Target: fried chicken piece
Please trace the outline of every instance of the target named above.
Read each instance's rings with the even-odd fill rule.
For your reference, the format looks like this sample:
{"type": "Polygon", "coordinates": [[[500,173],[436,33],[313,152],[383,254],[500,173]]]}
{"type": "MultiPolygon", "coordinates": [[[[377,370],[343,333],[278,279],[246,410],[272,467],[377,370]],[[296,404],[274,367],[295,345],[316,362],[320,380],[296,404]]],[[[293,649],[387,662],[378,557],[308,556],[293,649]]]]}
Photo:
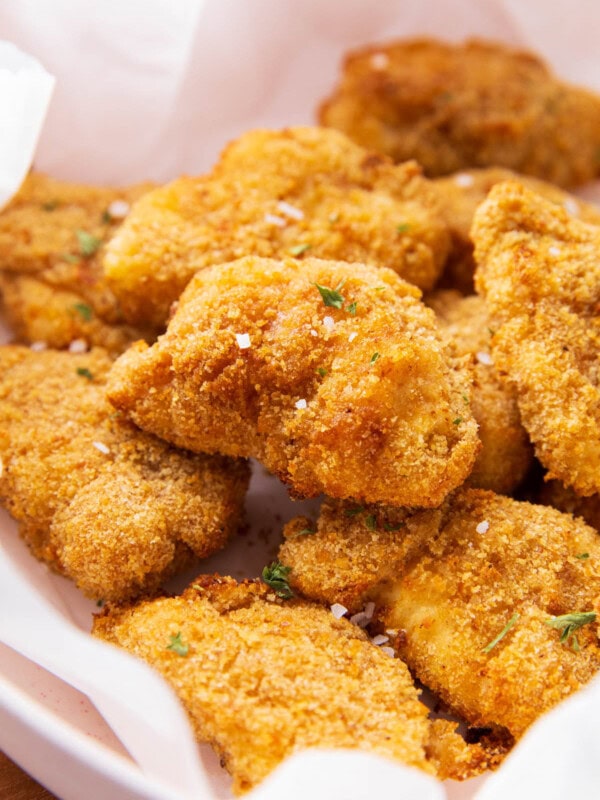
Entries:
{"type": "Polygon", "coordinates": [[[538,496],[538,503],[551,506],[561,511],[583,519],[589,526],[600,532],[600,495],[596,494],[588,497],[580,497],[570,488],[566,487],[557,480],[551,480],[541,486],[538,496]]]}
{"type": "Polygon", "coordinates": [[[396,162],[415,158],[430,176],[443,175],[470,167],[502,166],[567,187],[591,180],[598,174],[599,164],[597,155],[600,144],[600,98],[588,91],[559,82],[540,59],[530,53],[513,50],[499,43],[472,40],[456,45],[424,38],[367,47],[350,53],[345,60],[340,84],[332,96],[320,107],[319,118],[322,124],[341,130],[361,146],[390,155],[396,162]]]}
{"type": "Polygon", "coordinates": [[[472,725],[506,731],[518,739],[535,719],[591,679],[600,666],[600,654],[596,617],[600,604],[600,541],[596,532],[579,520],[548,507],[532,505],[481,490],[463,489],[451,496],[440,509],[415,512],[372,507],[358,512],[347,504],[329,501],[323,505],[315,535],[298,535],[308,522],[297,518],[285,527],[286,542],[280,550],[281,561],[291,569],[289,584],[306,596],[331,603],[340,602],[354,612],[368,600],[375,603],[374,617],[415,676],[472,725]],[[567,629],[569,620],[554,619],[575,613],[575,630],[567,629]],[[588,552],[587,560],[577,557],[588,552]]]}
{"type": "Polygon", "coordinates": [[[478,268],[476,279],[478,290],[485,298],[495,332],[491,342],[495,365],[515,388],[522,421],[535,447],[537,457],[549,472],[549,478],[557,478],[583,496],[600,492],[600,421],[599,354],[600,264],[598,260],[600,229],[574,219],[563,210],[516,183],[496,185],[476,213],[472,231],[478,268]]]}
{"type": "Polygon", "coordinates": [[[467,482],[472,487],[492,490],[500,494],[510,494],[524,479],[533,461],[533,451],[526,432],[521,423],[514,390],[501,381],[493,364],[490,354],[490,341],[493,333],[484,301],[479,296],[462,297],[458,292],[447,290],[432,293],[427,299],[428,305],[433,308],[459,356],[471,355],[473,359],[471,367],[474,375],[471,410],[479,426],[479,437],[483,445],[467,482]]]}
{"type": "Polygon", "coordinates": [[[440,284],[460,291],[464,294],[473,293],[475,264],[470,231],[476,209],[485,198],[495,184],[511,180],[516,180],[531,190],[562,207],[571,215],[592,224],[600,225],[600,210],[595,206],[571,195],[554,185],[532,177],[518,174],[507,169],[492,167],[488,168],[466,170],[449,176],[435,179],[434,184],[444,204],[446,220],[450,230],[452,241],[451,249],[440,284]]]}
{"type": "Polygon", "coordinates": [[[420,303],[420,291],[387,269],[308,258],[303,262],[249,257],[199,272],[186,289],[167,331],[151,348],[139,342],[116,361],[107,388],[111,401],[142,428],[189,450],[257,458],[288,485],[296,496],[328,495],[387,503],[435,506],[469,474],[478,449],[477,426],[464,399],[471,394],[467,376],[446,348],[437,329],[433,312],[420,303]]]}
{"type": "Polygon", "coordinates": [[[0,292],[3,296],[6,315],[18,339],[23,342],[45,342],[49,347],[65,348],[74,340],[82,339],[89,345],[98,345],[115,354],[122,352],[133,340],[152,335],[146,328],[136,329],[125,323],[117,301],[103,276],[101,264],[105,243],[117,229],[132,203],[152,188],[152,184],[142,184],[125,189],[96,187],[61,182],[40,174],[30,174],[18,193],[0,215],[0,292]]]}
{"type": "Polygon", "coordinates": [[[438,777],[442,780],[450,779],[460,781],[466,780],[498,767],[513,745],[511,737],[495,737],[483,736],[479,742],[467,743],[457,730],[457,723],[441,719],[436,719],[431,721],[430,735],[426,748],[427,758],[433,766],[438,777]]]}
{"type": "Polygon", "coordinates": [[[143,197],[108,247],[104,263],[106,275],[132,324],[149,319],[157,326],[164,325],[170,308],[197,270],[244,256],[281,257],[308,254],[321,258],[360,262],[393,268],[401,277],[427,290],[433,286],[441,272],[449,247],[449,235],[434,191],[415,163],[394,166],[388,159],[362,150],[337,131],[306,127],[278,131],[260,130],[249,132],[228,146],[210,175],[202,178],[183,177],[143,197]]]}
{"type": "Polygon", "coordinates": [[[234,779],[234,793],[243,793],[265,778],[285,757],[310,747],[359,748],[432,772],[423,753],[429,730],[426,707],[418,701],[418,693],[405,665],[372,645],[362,630],[317,605],[297,600],[283,601],[258,580],[236,583],[233,579],[202,576],[180,597],[158,599],[127,608],[109,608],[94,620],[94,635],[124,648],[149,663],[169,681],[186,708],[199,740],[209,741],[234,779]]]}
{"type": "Polygon", "coordinates": [[[37,353],[18,346],[0,347],[0,501],[18,521],[20,532],[35,556],[75,581],[85,594],[97,598],[124,600],[157,587],[162,579],[189,563],[193,554],[204,557],[221,548],[236,529],[248,480],[247,464],[225,458],[194,455],[180,451],[137,429],[114,411],[103,395],[105,383],[112,361],[100,348],[83,355],[52,351],[37,353]]]}

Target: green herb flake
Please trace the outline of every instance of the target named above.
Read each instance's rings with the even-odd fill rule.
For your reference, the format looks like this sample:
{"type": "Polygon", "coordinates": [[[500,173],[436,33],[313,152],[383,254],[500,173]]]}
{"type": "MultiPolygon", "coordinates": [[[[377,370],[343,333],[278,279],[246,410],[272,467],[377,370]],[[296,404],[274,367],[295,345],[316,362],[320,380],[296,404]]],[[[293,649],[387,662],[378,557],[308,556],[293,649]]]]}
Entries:
{"type": "Polygon", "coordinates": [[[84,320],[89,322],[92,318],[93,314],[92,308],[88,305],[82,302],[74,304],[73,308],[82,318],[84,320]]]}
{"type": "Polygon", "coordinates": [[[325,369],[321,367],[316,370],[316,371],[321,377],[325,377],[328,373],[329,372],[325,369]]]}
{"type": "Polygon", "coordinates": [[[517,622],[520,616],[517,612],[511,618],[504,628],[502,630],[487,646],[483,648],[482,652],[487,654],[504,638],[517,622]]]}
{"type": "Polygon", "coordinates": [[[357,307],[357,303],[356,302],[352,302],[346,307],[346,311],[352,316],[355,316],[357,307]]]}
{"type": "Polygon", "coordinates": [[[306,528],[305,528],[289,537],[293,539],[310,535],[313,535],[317,533],[316,529],[306,528]]]}
{"type": "Polygon", "coordinates": [[[404,527],[405,527],[405,522],[400,522],[396,524],[392,524],[388,522],[384,522],[384,530],[390,532],[397,531],[404,527]]]}
{"type": "Polygon", "coordinates": [[[545,620],[545,624],[555,629],[562,630],[559,642],[563,644],[571,644],[573,650],[578,651],[579,645],[575,632],[585,625],[596,621],[596,612],[575,612],[555,617],[545,620]]]}
{"type": "Polygon", "coordinates": [[[165,648],[174,652],[178,655],[182,657],[187,657],[189,650],[189,645],[183,642],[181,636],[181,630],[175,635],[170,635],[170,643],[165,648]]]}
{"type": "Polygon", "coordinates": [[[463,394],[462,397],[463,400],[466,405],[469,405],[470,403],[470,401],[467,395],[463,394]]]}
{"type": "Polygon", "coordinates": [[[106,225],[111,224],[113,220],[113,219],[108,209],[105,209],[102,213],[101,218],[101,222],[106,225]]]}
{"type": "Polygon", "coordinates": [[[69,263],[75,264],[80,262],[80,256],[75,255],[70,253],[62,253],[60,256],[61,260],[65,261],[69,263]]]}
{"type": "Polygon", "coordinates": [[[457,426],[461,424],[463,422],[463,418],[459,416],[453,420],[453,424],[457,426]]]}
{"type": "Polygon", "coordinates": [[[358,506],[358,507],[351,509],[347,509],[344,511],[344,515],[348,517],[352,517],[356,516],[361,513],[366,509],[362,506],[358,506]]]}
{"type": "Polygon", "coordinates": [[[98,608],[102,608],[104,605],[105,601],[103,599],[99,599],[96,601],[96,605],[98,608]]]}
{"type": "Polygon", "coordinates": [[[406,223],[402,223],[396,226],[396,231],[399,233],[404,233],[409,231],[411,226],[406,223]]]}
{"type": "Polygon", "coordinates": [[[342,309],[344,301],[343,297],[339,291],[342,288],[344,281],[341,281],[335,289],[331,289],[327,287],[319,285],[318,282],[314,284],[318,290],[326,307],[333,307],[338,309],[342,309]]]}
{"type": "Polygon", "coordinates": [[[376,362],[380,357],[380,353],[376,352],[371,356],[370,363],[372,364],[376,362]]]}
{"type": "Polygon", "coordinates": [[[379,292],[385,291],[386,287],[384,286],[376,286],[378,287],[374,287],[374,291],[379,292]]]}
{"type": "Polygon", "coordinates": [[[81,254],[85,258],[89,258],[95,254],[102,244],[102,240],[99,238],[83,230],[79,229],[76,233],[81,254]]]}
{"type": "Polygon", "coordinates": [[[290,248],[289,252],[291,256],[296,257],[301,255],[311,248],[311,245],[307,243],[302,243],[304,244],[299,244],[294,246],[290,248]]]}
{"type": "Polygon", "coordinates": [[[291,568],[283,565],[278,561],[274,561],[269,566],[265,566],[262,572],[262,579],[269,587],[273,589],[276,594],[283,599],[289,599],[295,596],[289,585],[288,578],[291,568]]]}
{"type": "Polygon", "coordinates": [[[495,330],[490,327],[487,328],[490,336],[493,337],[495,334],[495,330]]]}
{"type": "Polygon", "coordinates": [[[376,530],[377,528],[377,520],[375,515],[368,515],[365,519],[365,523],[366,527],[370,530],[376,530]]]}
{"type": "Polygon", "coordinates": [[[93,381],[93,375],[89,369],[85,367],[78,367],[76,371],[78,375],[86,378],[91,381],[92,379],[93,381]]]}
{"type": "Polygon", "coordinates": [[[57,200],[53,200],[45,202],[42,205],[42,209],[47,212],[51,212],[55,210],[59,205],[59,201],[57,200]]]}
{"type": "Polygon", "coordinates": [[[578,554],[574,557],[580,560],[585,560],[589,559],[589,554],[588,552],[585,552],[578,554]]]}

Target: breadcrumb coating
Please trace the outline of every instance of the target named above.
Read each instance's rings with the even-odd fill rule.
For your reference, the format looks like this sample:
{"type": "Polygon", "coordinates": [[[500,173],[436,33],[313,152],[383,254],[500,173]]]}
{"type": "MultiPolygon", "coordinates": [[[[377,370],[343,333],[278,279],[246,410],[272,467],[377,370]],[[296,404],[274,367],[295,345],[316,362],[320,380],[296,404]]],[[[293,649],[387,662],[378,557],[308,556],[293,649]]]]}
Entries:
{"type": "Polygon", "coordinates": [[[186,289],[166,333],[151,349],[139,342],[116,361],[107,389],[111,401],[143,429],[190,450],[256,458],[286,483],[297,497],[322,494],[400,505],[435,506],[469,474],[479,446],[475,421],[464,399],[471,394],[467,376],[443,344],[433,313],[420,302],[420,291],[387,269],[314,259],[280,261],[250,257],[199,272],[186,289]],[[321,291],[335,304],[327,306],[321,291]]]}
{"type": "Polygon", "coordinates": [[[557,478],[583,496],[600,492],[600,409],[598,325],[600,302],[600,229],[574,219],[562,209],[514,182],[496,185],[476,213],[472,233],[478,265],[476,280],[478,290],[485,298],[495,332],[491,342],[495,365],[515,388],[522,421],[535,447],[536,455],[549,472],[548,478],[557,478]]]}
{"type": "Polygon", "coordinates": [[[317,605],[298,600],[282,601],[259,581],[239,583],[230,578],[202,576],[180,597],[158,599],[127,608],[110,607],[95,619],[94,635],[124,648],[149,663],[171,683],[188,712],[198,738],[211,744],[233,776],[236,795],[248,790],[265,778],[285,757],[310,747],[360,748],[432,772],[424,753],[429,731],[426,707],[419,702],[417,690],[405,665],[372,645],[362,630],[317,605]],[[186,654],[169,649],[169,642],[178,635],[186,654]]]}
{"type": "Polygon", "coordinates": [[[206,556],[222,547],[237,527],[249,475],[247,465],[226,458],[202,456],[180,452],[152,436],[141,432],[115,412],[103,395],[105,383],[112,361],[100,348],[83,355],[52,351],[38,353],[19,346],[0,347],[0,501],[19,523],[19,530],[35,556],[75,581],[85,594],[94,598],[124,600],[157,587],[161,580],[189,563],[193,555],[206,556]]]}
{"type": "Polygon", "coordinates": [[[551,506],[561,511],[583,519],[590,526],[600,533],[600,494],[595,494],[588,497],[580,497],[570,488],[566,487],[557,480],[552,480],[543,484],[539,492],[537,501],[542,504],[551,506]]]}
{"type": "Polygon", "coordinates": [[[484,490],[462,489],[453,494],[440,509],[412,512],[370,507],[350,517],[348,504],[325,501],[314,535],[298,536],[299,525],[306,526],[306,520],[294,520],[285,527],[286,542],[280,550],[281,561],[291,568],[290,585],[307,597],[330,602],[343,602],[352,612],[369,598],[376,606],[374,614],[415,676],[472,725],[507,731],[517,739],[543,713],[591,679],[600,666],[597,624],[595,619],[577,629],[574,638],[561,643],[561,632],[546,621],[570,613],[598,612],[600,596],[600,543],[597,533],[581,521],[550,508],[523,503],[484,490]],[[385,529],[399,524],[404,525],[395,532],[385,529]],[[502,631],[504,635],[489,648],[502,631]]]}
{"type": "Polygon", "coordinates": [[[121,301],[126,316],[132,323],[149,322],[163,328],[172,304],[198,270],[247,255],[278,257],[303,253],[320,258],[360,262],[392,268],[402,277],[426,290],[434,286],[448,254],[449,235],[439,207],[439,199],[415,163],[395,166],[383,156],[366,152],[336,131],[305,127],[279,131],[253,130],[228,146],[210,175],[200,178],[183,177],[141,198],[107,249],[104,264],[107,279],[121,301]]]}
{"type": "Polygon", "coordinates": [[[488,168],[466,170],[445,177],[437,178],[433,183],[439,193],[445,209],[445,215],[452,239],[451,249],[440,284],[460,291],[464,294],[474,293],[474,276],[475,266],[470,230],[476,210],[494,185],[510,180],[515,180],[540,195],[562,207],[571,215],[592,224],[600,225],[600,210],[595,206],[571,195],[550,183],[506,169],[492,167],[488,168]]]}
{"type": "Polygon", "coordinates": [[[346,56],[339,85],[333,94],[320,108],[319,119],[322,124],[341,130],[361,146],[387,154],[397,162],[415,158],[430,176],[443,175],[472,167],[501,166],[567,187],[583,183],[594,178],[599,171],[598,150],[600,143],[600,98],[589,91],[560,82],[540,59],[528,52],[514,50],[497,43],[475,40],[455,45],[428,38],[419,38],[374,45],[354,51],[346,56]]]}
{"type": "Polygon", "coordinates": [[[459,356],[470,355],[474,361],[470,366],[474,376],[471,409],[479,427],[478,432],[482,447],[467,482],[472,487],[492,490],[500,494],[510,494],[524,479],[533,461],[533,451],[527,434],[521,423],[515,391],[501,380],[490,356],[490,342],[494,332],[490,325],[489,316],[483,299],[477,296],[462,297],[458,292],[446,290],[432,293],[426,299],[428,305],[433,308],[454,345],[459,356]]]}
{"type": "Polygon", "coordinates": [[[43,342],[54,348],[66,348],[73,340],[82,339],[89,345],[100,346],[112,353],[120,353],[134,340],[151,334],[145,329],[136,329],[125,323],[117,301],[103,276],[101,262],[105,243],[117,229],[130,204],[152,188],[152,184],[142,184],[124,189],[88,186],[58,181],[35,172],[27,177],[18,193],[0,214],[0,292],[3,297],[6,316],[20,342],[43,342]]]}

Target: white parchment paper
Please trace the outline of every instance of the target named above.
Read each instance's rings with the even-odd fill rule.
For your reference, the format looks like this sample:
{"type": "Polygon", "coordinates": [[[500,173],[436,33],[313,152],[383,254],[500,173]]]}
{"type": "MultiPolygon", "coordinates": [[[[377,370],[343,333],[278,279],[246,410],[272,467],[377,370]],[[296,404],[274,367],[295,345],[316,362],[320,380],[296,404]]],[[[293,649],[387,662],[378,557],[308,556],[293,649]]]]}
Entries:
{"type": "MultiPolygon", "coordinates": [[[[88,4],[73,0],[4,0],[0,5],[0,35],[39,60],[47,72],[27,58],[24,69],[3,70],[5,49],[0,48],[0,201],[16,190],[28,166],[56,76],[56,87],[34,161],[36,167],[58,177],[86,182],[123,184],[144,179],[167,180],[182,173],[196,174],[209,168],[226,142],[253,127],[313,123],[316,105],[334,85],[342,54],[350,48],[399,36],[432,35],[455,41],[477,34],[534,50],[543,55],[563,78],[600,90],[600,49],[597,45],[600,6],[590,0],[437,0],[109,0],[88,4]]],[[[69,626],[74,636],[89,628],[93,604],[35,562],[17,538],[14,524],[1,516],[0,581],[0,639],[18,650],[22,641],[41,643],[36,656],[35,645],[28,644],[28,654],[73,685],[81,685],[118,729],[119,736],[146,775],[172,787],[173,798],[228,797],[228,783],[204,748],[196,748],[168,690],[156,687],[137,665],[122,667],[100,642],[79,648],[75,674],[68,647],[45,658],[41,644],[51,642],[69,626]],[[154,724],[141,724],[139,715],[126,713],[131,694],[122,690],[130,669],[140,669],[139,693],[148,685],[147,708],[160,709],[160,736],[154,724]],[[98,663],[111,670],[111,700],[107,702],[106,681],[93,685],[98,663]],[[180,748],[171,775],[165,754],[171,747],[180,748]],[[86,670],[86,657],[94,661],[95,669],[86,670]]],[[[493,777],[461,786],[443,786],[424,775],[361,752],[304,753],[286,762],[252,794],[257,800],[356,799],[386,795],[417,800],[476,797],[482,800],[541,798],[597,798],[600,789],[600,683],[596,682],[538,722],[493,777]]],[[[301,504],[292,504],[273,481],[256,473],[247,503],[252,532],[199,569],[227,571],[237,577],[255,574],[275,550],[283,521],[305,510],[301,504]]]]}

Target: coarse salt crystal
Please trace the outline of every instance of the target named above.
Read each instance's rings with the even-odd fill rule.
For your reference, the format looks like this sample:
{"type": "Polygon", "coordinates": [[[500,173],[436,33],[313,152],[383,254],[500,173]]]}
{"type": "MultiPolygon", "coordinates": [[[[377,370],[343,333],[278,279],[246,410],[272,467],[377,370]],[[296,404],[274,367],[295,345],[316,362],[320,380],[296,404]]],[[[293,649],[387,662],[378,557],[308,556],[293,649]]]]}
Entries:
{"type": "Polygon", "coordinates": [[[570,214],[574,216],[578,216],[580,212],[580,207],[578,202],[572,198],[568,198],[564,201],[563,205],[566,211],[570,214]]]}
{"type": "Polygon", "coordinates": [[[398,630],[396,629],[385,629],[385,633],[391,636],[395,636],[398,634],[398,630]]]}
{"type": "Polygon", "coordinates": [[[70,353],[77,354],[82,354],[87,352],[88,348],[87,342],[83,339],[74,339],[70,344],[68,349],[70,353]]]}
{"type": "Polygon", "coordinates": [[[489,521],[485,520],[481,522],[476,526],[476,532],[480,534],[483,534],[487,532],[489,528],[489,521]]]}
{"type": "Polygon", "coordinates": [[[364,612],[365,616],[370,619],[372,618],[375,608],[375,603],[373,602],[369,602],[365,605],[364,612]]]}
{"type": "Polygon", "coordinates": [[[494,363],[491,356],[488,352],[481,351],[476,354],[477,361],[482,364],[490,366],[494,363]]]}
{"type": "Polygon", "coordinates": [[[338,603],[334,603],[331,607],[331,611],[334,617],[338,619],[342,618],[348,611],[346,607],[338,603]]]}
{"type": "Polygon", "coordinates": [[[236,339],[239,349],[247,349],[251,347],[250,338],[248,332],[243,334],[235,334],[236,339]]]}
{"type": "Polygon", "coordinates": [[[323,319],[323,324],[326,329],[330,331],[334,330],[335,323],[334,319],[330,316],[325,316],[323,319]]]}
{"type": "Polygon", "coordinates": [[[560,248],[559,248],[555,246],[550,246],[548,249],[549,254],[553,256],[557,256],[560,255],[560,248]]]}
{"type": "Polygon", "coordinates": [[[393,658],[395,656],[395,652],[393,648],[386,646],[384,646],[379,648],[381,652],[393,658]]]}
{"type": "Polygon", "coordinates": [[[296,401],[295,406],[298,409],[306,409],[307,407],[307,403],[306,399],[298,399],[300,400],[296,401]]]}
{"type": "Polygon", "coordinates": [[[287,223],[286,224],[286,220],[282,217],[268,213],[264,217],[265,222],[280,227],[285,227],[287,223]]]}
{"type": "Polygon", "coordinates": [[[312,328],[311,327],[310,332],[311,336],[315,337],[319,335],[318,334],[316,330],[312,328]]]}
{"type": "Polygon", "coordinates": [[[33,342],[30,346],[30,350],[34,351],[35,352],[42,352],[46,350],[47,348],[47,343],[44,341],[35,341],[37,342],[33,342]]]}
{"type": "Polygon", "coordinates": [[[370,60],[370,64],[373,69],[378,70],[382,70],[386,69],[389,64],[389,60],[388,56],[384,53],[375,53],[371,56],[370,60]]]}
{"type": "Polygon", "coordinates": [[[358,333],[357,332],[353,332],[349,335],[348,340],[348,342],[351,343],[358,335],[358,333]]]}
{"type": "Polygon", "coordinates": [[[278,210],[285,215],[291,218],[296,220],[300,220],[304,219],[304,214],[302,210],[284,201],[280,201],[277,205],[278,210]]]}
{"type": "Polygon", "coordinates": [[[130,204],[123,200],[116,200],[111,202],[107,210],[109,216],[113,219],[122,219],[126,217],[130,210],[130,204]]]}
{"type": "Polygon", "coordinates": [[[377,635],[371,639],[372,644],[379,646],[389,641],[389,637],[385,635],[381,634],[377,635]]]}
{"type": "Polygon", "coordinates": [[[454,178],[455,184],[462,188],[467,188],[472,186],[474,182],[473,176],[466,173],[458,173],[454,178]]]}
{"type": "Polygon", "coordinates": [[[364,628],[369,623],[369,619],[364,612],[359,612],[350,617],[350,622],[358,626],[359,627],[364,628]]]}
{"type": "Polygon", "coordinates": [[[93,446],[102,453],[106,455],[110,454],[110,450],[104,443],[96,441],[95,441],[91,443],[93,444],[93,446]]]}

